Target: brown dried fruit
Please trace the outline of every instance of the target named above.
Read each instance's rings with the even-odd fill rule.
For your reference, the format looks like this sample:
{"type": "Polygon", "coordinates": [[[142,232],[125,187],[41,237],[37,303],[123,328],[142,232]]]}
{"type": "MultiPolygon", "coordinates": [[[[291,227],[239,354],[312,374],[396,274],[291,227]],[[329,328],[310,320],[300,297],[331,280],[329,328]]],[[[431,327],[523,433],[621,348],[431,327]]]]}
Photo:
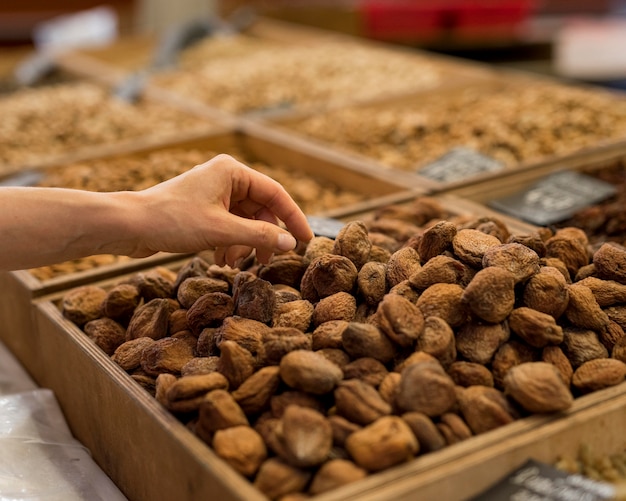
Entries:
{"type": "Polygon", "coordinates": [[[455,361],[457,355],[454,332],[448,323],[443,319],[436,316],[428,316],[425,320],[424,329],[416,344],[416,350],[425,352],[438,359],[442,366],[447,367],[455,361]]]}
{"type": "Polygon", "coordinates": [[[608,351],[599,340],[597,334],[592,330],[570,327],[564,327],[564,340],[562,346],[564,352],[575,369],[587,361],[598,358],[608,358],[608,351]]]}
{"type": "Polygon", "coordinates": [[[273,256],[267,265],[263,265],[258,269],[258,277],[273,284],[284,284],[296,288],[300,285],[301,280],[309,261],[294,252],[290,252],[283,254],[278,254],[273,256]]]}
{"type": "Polygon", "coordinates": [[[169,384],[163,396],[164,400],[163,404],[171,411],[184,413],[197,411],[206,394],[217,389],[228,390],[228,382],[224,376],[216,372],[210,374],[181,377],[174,382],[169,384]]]}
{"type": "Polygon", "coordinates": [[[371,261],[364,264],[360,269],[357,276],[357,289],[358,293],[368,305],[375,306],[382,300],[387,291],[386,274],[386,265],[383,263],[371,261]]]}
{"type": "Polygon", "coordinates": [[[303,298],[313,303],[317,303],[320,299],[339,292],[346,292],[350,293],[353,291],[358,272],[356,267],[351,260],[343,256],[329,254],[325,254],[311,261],[302,278],[300,289],[303,298]]]}
{"type": "Polygon", "coordinates": [[[546,252],[546,248],[545,243],[541,236],[538,232],[525,235],[521,234],[511,235],[509,237],[506,241],[506,243],[516,243],[521,244],[531,249],[536,252],[539,258],[543,258],[546,252]]]}
{"type": "Polygon", "coordinates": [[[413,303],[416,303],[419,298],[419,292],[412,288],[408,280],[404,280],[406,281],[401,282],[389,290],[388,294],[394,294],[399,295],[403,297],[413,303]]]}
{"type": "Polygon", "coordinates": [[[482,264],[483,268],[494,266],[505,268],[513,274],[516,283],[523,283],[539,271],[539,257],[535,251],[519,243],[507,243],[489,248],[484,254],[482,264]]]}
{"type": "Polygon", "coordinates": [[[264,354],[264,338],[272,329],[259,321],[236,316],[226,317],[221,325],[214,332],[214,341],[217,348],[221,348],[221,344],[226,341],[232,341],[248,351],[254,358],[263,358],[264,354]]]}
{"type": "Polygon", "coordinates": [[[425,414],[417,412],[407,412],[400,417],[407,423],[418,441],[420,453],[424,453],[433,452],[441,449],[446,446],[446,440],[440,431],[431,419],[425,414]]]}
{"type": "Polygon", "coordinates": [[[442,255],[433,257],[420,268],[408,277],[409,282],[412,287],[419,291],[424,290],[435,284],[449,283],[464,286],[471,280],[473,273],[465,264],[458,260],[446,255],[442,255]]]}
{"type": "Polygon", "coordinates": [[[333,363],[342,369],[351,361],[350,356],[342,349],[325,348],[315,351],[320,355],[321,355],[329,361],[333,363]]]}
{"type": "Polygon", "coordinates": [[[368,261],[372,244],[368,237],[368,229],[362,221],[351,221],[344,226],[338,233],[334,243],[332,253],[346,257],[352,261],[358,270],[368,261]]]}
{"type": "Polygon", "coordinates": [[[275,500],[288,494],[303,491],[311,478],[311,472],[291,466],[278,458],[270,458],[263,462],[252,484],[270,499],[275,500]]]}
{"type": "Polygon", "coordinates": [[[556,367],[559,371],[562,379],[566,386],[570,386],[573,373],[573,369],[570,362],[559,346],[546,346],[542,351],[542,356],[541,360],[544,362],[550,363],[556,367]]]}
{"type": "Polygon", "coordinates": [[[405,247],[398,250],[391,255],[387,264],[386,271],[386,280],[389,286],[392,287],[408,279],[421,268],[421,263],[420,256],[416,250],[410,247],[405,247]]]}
{"type": "Polygon", "coordinates": [[[381,382],[378,388],[380,394],[384,401],[391,405],[394,410],[396,405],[398,391],[401,378],[401,374],[397,372],[388,372],[387,374],[381,382]]]}
{"type": "Polygon", "coordinates": [[[140,366],[141,362],[142,353],[145,348],[154,344],[155,342],[152,338],[146,337],[138,338],[122,343],[115,351],[112,356],[112,360],[120,366],[123,370],[130,371],[140,366]]]}
{"type": "Polygon", "coordinates": [[[366,470],[359,467],[351,461],[344,459],[332,459],[322,465],[313,478],[309,491],[313,495],[315,495],[330,491],[339,487],[365,478],[367,474],[366,470]]]}
{"type": "Polygon", "coordinates": [[[482,364],[464,361],[456,361],[449,366],[447,370],[448,373],[456,385],[464,387],[475,386],[479,386],[493,387],[494,385],[493,374],[482,364]]]}
{"type": "Polygon", "coordinates": [[[326,348],[339,349],[343,347],[342,340],[343,332],[349,324],[349,322],[340,320],[335,320],[333,321],[325,322],[316,327],[312,334],[312,349],[315,351],[326,348]]]}
{"type": "Polygon", "coordinates": [[[438,361],[425,361],[408,365],[402,370],[397,399],[398,408],[405,412],[412,411],[421,412],[431,417],[438,416],[450,410],[456,404],[455,384],[438,361]]]}
{"type": "Polygon", "coordinates": [[[568,284],[563,275],[558,269],[548,266],[540,267],[540,271],[529,279],[524,288],[522,299],[524,305],[538,311],[548,314],[557,319],[562,315],[567,307],[569,300],[568,284]]]}
{"type": "Polygon", "coordinates": [[[186,331],[190,330],[187,320],[187,310],[180,308],[171,312],[168,318],[168,330],[171,336],[172,335],[182,331],[186,331]]]}
{"type": "Polygon", "coordinates": [[[462,357],[468,361],[484,365],[488,364],[493,358],[498,349],[509,339],[510,333],[507,323],[486,324],[472,321],[463,325],[458,331],[456,337],[456,350],[462,357]]]}
{"type": "Polygon", "coordinates": [[[464,290],[460,285],[454,284],[441,283],[432,285],[422,292],[416,303],[417,306],[421,311],[425,317],[437,317],[442,319],[452,327],[457,327],[463,324],[467,321],[469,314],[468,308],[463,301],[464,290]]]}
{"type": "Polygon", "coordinates": [[[595,277],[587,277],[577,282],[578,285],[582,285],[588,287],[592,292],[598,304],[602,308],[620,303],[626,302],[626,285],[620,283],[613,280],[605,280],[595,277]]]}
{"type": "Polygon", "coordinates": [[[513,310],[509,316],[509,326],[511,330],[530,345],[537,348],[542,348],[548,345],[559,345],[563,340],[563,330],[561,326],[556,324],[556,320],[552,316],[527,307],[521,307],[513,310]]]}
{"type": "Polygon", "coordinates": [[[356,298],[352,295],[346,292],[339,292],[323,298],[315,305],[312,318],[312,322],[316,327],[326,322],[337,320],[341,320],[349,322],[353,320],[356,314],[356,298]]]}
{"type": "Polygon", "coordinates": [[[399,416],[384,416],[366,427],[351,434],[346,440],[346,448],[357,465],[369,471],[379,471],[411,459],[418,453],[419,445],[413,433],[407,424],[399,416]]]}
{"type": "Polygon", "coordinates": [[[233,397],[247,415],[252,415],[259,414],[267,408],[271,398],[275,393],[279,386],[280,381],[279,372],[279,367],[275,366],[268,366],[260,369],[245,380],[236,390],[231,393],[233,397]]]}
{"type": "Polygon", "coordinates": [[[591,289],[583,285],[577,284],[573,284],[569,286],[569,301],[568,306],[565,311],[565,317],[574,325],[578,327],[591,329],[597,331],[601,331],[607,328],[609,321],[609,317],[599,306],[591,289]]]}
{"type": "Polygon", "coordinates": [[[141,367],[148,375],[157,376],[163,372],[174,374],[179,374],[183,366],[194,357],[193,350],[188,343],[183,340],[172,338],[163,338],[156,341],[143,349],[141,359],[141,367]]]}
{"type": "Polygon", "coordinates": [[[63,316],[78,325],[79,327],[102,316],[102,310],[101,306],[107,295],[107,291],[101,287],[88,285],[73,289],[66,293],[63,297],[61,305],[63,316]]]}
{"type": "Polygon", "coordinates": [[[200,356],[192,359],[181,368],[181,376],[209,374],[217,371],[219,357],[213,356],[206,357],[204,356],[200,356]]]}
{"type": "Polygon", "coordinates": [[[372,324],[356,322],[351,322],[343,329],[342,336],[342,345],[345,350],[352,358],[371,357],[384,363],[390,362],[396,354],[396,348],[388,336],[383,333],[378,327],[372,324]]]}
{"type": "Polygon", "coordinates": [[[362,427],[338,415],[334,414],[328,417],[328,420],[331,425],[333,436],[333,443],[337,446],[344,447],[346,438],[354,432],[362,428],[362,427]]]}
{"type": "Polygon", "coordinates": [[[513,422],[515,418],[515,414],[505,395],[497,389],[485,386],[476,385],[478,386],[470,386],[458,392],[458,401],[460,410],[465,420],[472,431],[476,434],[480,434],[497,428],[513,422]]]}
{"type": "Polygon", "coordinates": [[[107,355],[111,356],[120,345],[126,341],[126,330],[121,324],[110,318],[105,317],[90,321],[85,324],[83,329],[86,335],[95,342],[95,344],[103,350],[107,355]]]}
{"type": "Polygon", "coordinates": [[[324,411],[324,407],[321,401],[314,395],[300,391],[284,391],[286,392],[271,396],[270,401],[271,411],[271,415],[276,418],[280,418],[288,406],[293,405],[310,408],[322,412],[324,411]]]}
{"type": "Polygon", "coordinates": [[[504,379],[509,370],[513,367],[522,363],[534,361],[538,359],[538,351],[524,343],[513,340],[505,343],[499,348],[495,354],[491,365],[494,378],[495,387],[502,389],[504,388],[504,379]]]}
{"type": "Polygon", "coordinates": [[[204,259],[198,256],[194,256],[184,264],[180,270],[178,271],[176,279],[174,283],[174,290],[177,290],[181,283],[188,278],[193,277],[206,277],[210,266],[210,263],[204,259]]]}
{"type": "Polygon", "coordinates": [[[499,323],[506,319],[513,309],[515,302],[515,278],[512,273],[503,268],[497,267],[490,267],[479,271],[465,289],[462,298],[476,316],[490,323],[499,323]]]}
{"type": "Polygon", "coordinates": [[[181,282],[177,290],[176,298],[183,308],[189,309],[198,298],[206,294],[214,292],[228,293],[230,287],[228,282],[210,277],[190,277],[181,282]]]}
{"type": "Polygon", "coordinates": [[[224,375],[228,380],[231,389],[236,389],[247,379],[254,373],[256,365],[256,359],[251,353],[240,345],[233,341],[223,341],[220,345],[220,357],[217,366],[218,371],[224,375]]]}
{"type": "Polygon", "coordinates": [[[500,239],[494,236],[487,234],[475,229],[462,229],[457,232],[452,241],[452,246],[455,254],[459,260],[468,265],[475,268],[481,268],[484,254],[489,248],[498,246],[502,243],[500,239]]]}
{"type": "Polygon", "coordinates": [[[246,280],[236,281],[233,290],[233,299],[235,306],[235,314],[245,318],[256,320],[265,324],[269,324],[272,320],[276,303],[276,299],[271,282],[257,278],[253,278],[246,280]]]}
{"type": "Polygon", "coordinates": [[[600,341],[610,353],[612,351],[616,343],[620,341],[626,334],[620,325],[610,320],[606,329],[598,333],[600,341]]]}
{"type": "Polygon", "coordinates": [[[156,298],[137,308],[134,313],[130,321],[127,331],[127,340],[143,337],[150,337],[156,340],[164,338],[168,333],[170,309],[170,304],[167,298],[156,298]]]}
{"type": "Polygon", "coordinates": [[[128,284],[119,284],[109,290],[103,301],[101,306],[103,315],[118,321],[125,322],[129,320],[139,303],[140,298],[138,289],[134,285],[128,284]]]}
{"type": "Polygon", "coordinates": [[[193,305],[187,312],[187,318],[190,329],[195,334],[199,334],[204,328],[218,326],[228,317],[233,315],[234,311],[234,305],[233,298],[227,294],[217,292],[204,295],[197,299],[193,305]]]}
{"type": "Polygon", "coordinates": [[[551,364],[543,362],[528,362],[512,367],[508,372],[504,379],[505,392],[525,409],[533,413],[546,413],[562,411],[567,409],[573,404],[573,397],[568,387],[564,384],[559,371],[551,364]]]}
{"type": "Polygon", "coordinates": [[[291,352],[284,356],[280,363],[280,375],[283,381],[292,388],[319,395],[331,392],[343,377],[343,372],[337,365],[328,360],[322,355],[316,352],[301,350],[297,350],[291,352]]]}
{"type": "Polygon", "coordinates": [[[253,476],[258,470],[260,466],[267,457],[267,450],[264,442],[261,436],[253,429],[248,426],[236,426],[224,429],[217,430],[213,438],[212,446],[218,456],[224,460],[232,467],[241,474],[247,477],[253,476]]]}
{"type": "Polygon", "coordinates": [[[312,336],[294,328],[282,327],[278,327],[269,330],[263,337],[264,354],[263,363],[266,365],[278,365],[283,357],[288,353],[297,350],[311,350],[312,342],[312,336]]]}
{"type": "Polygon", "coordinates": [[[248,420],[243,411],[228,391],[219,389],[210,392],[204,396],[199,408],[199,417],[197,426],[201,429],[205,437],[209,433],[222,429],[238,426],[249,426],[248,420]]]}
{"type": "Polygon", "coordinates": [[[452,445],[472,437],[472,432],[466,423],[459,415],[449,412],[444,414],[440,417],[440,421],[436,426],[444,437],[448,445],[452,445]]]}
{"type": "Polygon", "coordinates": [[[619,384],[626,378],[626,364],[619,360],[611,358],[598,358],[584,363],[577,368],[572,377],[572,385],[579,390],[586,392],[596,391],[601,389],[619,384]]]}
{"type": "Polygon", "coordinates": [[[454,223],[447,221],[440,221],[426,230],[422,235],[417,249],[423,262],[427,262],[431,259],[442,254],[448,250],[452,250],[452,243],[458,229],[454,223]]]}
{"type": "Polygon", "coordinates": [[[170,275],[170,271],[163,268],[156,268],[142,273],[138,273],[133,276],[130,283],[137,287],[140,296],[147,302],[157,298],[171,298],[173,295],[175,278],[170,275]]]}
{"type": "Polygon", "coordinates": [[[311,323],[313,315],[314,309],[313,305],[308,300],[294,300],[292,301],[276,305],[272,323],[273,327],[289,327],[298,329],[303,332],[307,331],[311,323]]]}
{"type": "Polygon", "coordinates": [[[413,345],[422,332],[424,325],[424,316],[418,307],[400,295],[386,295],[383,300],[379,304],[376,313],[376,322],[380,329],[394,342],[403,347],[407,347],[413,345]]]}
{"type": "Polygon", "coordinates": [[[390,405],[384,401],[380,395],[373,386],[357,379],[344,380],[340,382],[334,392],[336,410],[337,414],[344,417],[350,421],[362,425],[366,425],[373,422],[382,416],[391,414],[392,410],[390,405]]]}
{"type": "Polygon", "coordinates": [[[377,388],[388,373],[387,368],[379,361],[371,357],[361,357],[363,358],[358,358],[342,367],[345,380],[352,379],[358,379],[377,388]]]}
{"type": "Polygon", "coordinates": [[[570,277],[574,276],[579,268],[588,264],[589,260],[587,245],[577,238],[573,238],[569,235],[561,233],[557,233],[546,241],[546,257],[551,258],[557,258],[564,263],[568,271],[570,277]]]}
{"type": "Polygon", "coordinates": [[[595,266],[598,277],[603,279],[616,281],[622,284],[626,284],[626,249],[622,246],[613,242],[606,242],[593,254],[593,263],[595,266]]]}
{"type": "Polygon", "coordinates": [[[619,360],[626,363],[626,337],[622,337],[614,346],[611,354],[612,358],[619,360]]]}
{"type": "Polygon", "coordinates": [[[322,236],[317,236],[310,240],[306,247],[304,256],[305,260],[310,263],[320,256],[327,254],[332,254],[333,249],[334,245],[334,240],[330,238],[322,236]]]}

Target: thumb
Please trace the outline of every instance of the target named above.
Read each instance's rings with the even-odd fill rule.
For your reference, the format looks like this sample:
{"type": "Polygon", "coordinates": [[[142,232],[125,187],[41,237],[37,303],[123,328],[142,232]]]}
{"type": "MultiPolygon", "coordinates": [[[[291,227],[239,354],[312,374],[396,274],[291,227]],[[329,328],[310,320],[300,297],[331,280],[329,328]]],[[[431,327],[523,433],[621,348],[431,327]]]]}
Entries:
{"type": "Polygon", "coordinates": [[[297,243],[296,239],[286,230],[275,224],[266,221],[249,219],[230,214],[224,219],[225,230],[220,241],[219,245],[224,247],[236,245],[242,245],[257,248],[257,254],[261,253],[270,255],[276,252],[284,252],[292,250],[296,247],[297,243]]]}

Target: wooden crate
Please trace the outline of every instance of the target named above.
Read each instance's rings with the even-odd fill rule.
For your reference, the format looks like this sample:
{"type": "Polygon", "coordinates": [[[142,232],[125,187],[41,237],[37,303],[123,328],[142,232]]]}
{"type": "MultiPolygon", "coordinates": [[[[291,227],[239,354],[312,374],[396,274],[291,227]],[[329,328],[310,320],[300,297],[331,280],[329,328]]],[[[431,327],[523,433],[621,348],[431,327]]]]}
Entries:
{"type": "MultiPolygon", "coordinates": [[[[58,306],[62,294],[53,294],[34,301],[33,306],[37,329],[25,337],[46,355],[36,361],[42,366],[37,375],[37,383],[54,391],[73,434],[90,450],[95,460],[131,501],[193,500],[205,497],[223,500],[268,501],[247,480],[234,472],[185,426],[167,411],[136,383],[71,322],[64,318],[58,306]]],[[[552,462],[559,454],[572,452],[579,443],[573,440],[592,440],[604,433],[600,443],[605,451],[616,451],[626,443],[622,424],[626,410],[626,383],[576,398],[572,407],[564,412],[548,415],[534,415],[428,454],[332,491],[312,497],[316,501],[390,501],[420,499],[462,500],[488,486],[529,457],[552,462]],[[605,433],[608,426],[615,430],[615,436],[605,433]]],[[[116,279],[95,283],[104,287],[118,283],[116,279]]]]}
{"type": "MultiPolygon", "coordinates": [[[[574,162],[626,149],[626,129],[620,119],[621,131],[613,136],[589,137],[554,146],[550,153],[542,153],[539,139],[533,144],[532,136],[521,134],[509,142],[523,153],[520,159],[500,143],[494,127],[507,110],[495,109],[467,120],[464,127],[468,135],[461,136],[462,113],[473,108],[467,103],[484,103],[496,94],[501,104],[506,99],[512,108],[523,102],[518,96],[527,91],[526,101],[533,99],[530,93],[545,90],[546,95],[571,92],[572,99],[592,98],[594,104],[609,109],[617,108],[626,109],[626,94],[582,85],[569,85],[552,78],[536,76],[517,71],[502,70],[496,73],[493,78],[430,91],[418,92],[410,96],[385,96],[379,101],[313,111],[307,110],[297,114],[261,118],[261,120],[286,135],[292,135],[385,170],[402,173],[412,185],[422,186],[434,192],[458,189],[492,180],[495,185],[501,177],[533,170],[562,161],[574,162]],[[468,148],[491,157],[505,165],[502,169],[472,173],[465,177],[440,180],[429,177],[420,170],[457,147],[468,148]],[[489,128],[494,131],[491,143],[481,139],[489,128]],[[448,136],[447,127],[455,132],[448,136]],[[379,125],[376,121],[381,117],[385,118],[379,125]],[[525,143],[531,144],[525,151],[525,143]]],[[[518,115],[509,113],[507,123],[511,128],[524,121],[522,109],[518,115]]],[[[555,111],[545,115],[545,121],[555,116],[567,123],[567,110],[555,111]]],[[[530,108],[533,124],[536,129],[543,117],[530,108]]],[[[600,109],[588,108],[589,116],[601,114],[600,109]]],[[[552,134],[551,128],[546,126],[546,133],[552,134]]],[[[612,118],[618,123],[617,114],[612,118]]]]}

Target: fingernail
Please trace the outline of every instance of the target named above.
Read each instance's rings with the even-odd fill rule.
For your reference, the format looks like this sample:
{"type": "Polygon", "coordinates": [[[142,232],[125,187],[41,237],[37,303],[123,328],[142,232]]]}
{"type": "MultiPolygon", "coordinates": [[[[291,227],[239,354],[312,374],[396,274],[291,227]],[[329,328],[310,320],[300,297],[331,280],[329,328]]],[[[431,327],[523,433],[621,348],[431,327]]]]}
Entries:
{"type": "Polygon", "coordinates": [[[291,250],[295,248],[297,243],[295,239],[291,234],[285,233],[280,233],[278,236],[277,248],[282,251],[287,251],[291,250]]]}

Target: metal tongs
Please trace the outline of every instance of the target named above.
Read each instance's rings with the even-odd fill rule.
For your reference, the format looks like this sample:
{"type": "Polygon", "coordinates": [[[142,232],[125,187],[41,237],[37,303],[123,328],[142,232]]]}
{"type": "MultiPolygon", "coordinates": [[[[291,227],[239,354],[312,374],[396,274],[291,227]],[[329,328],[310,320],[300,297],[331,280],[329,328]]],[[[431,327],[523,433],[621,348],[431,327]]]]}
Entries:
{"type": "Polygon", "coordinates": [[[151,75],[166,68],[174,66],[178,61],[181,52],[185,49],[206,38],[220,34],[232,34],[241,32],[248,28],[256,18],[256,14],[253,9],[245,7],[236,10],[226,22],[216,17],[192,20],[179,24],[166,31],[156,49],[151,62],[147,67],[132,74],[113,90],[115,96],[128,102],[133,103],[139,99],[151,75]]]}

